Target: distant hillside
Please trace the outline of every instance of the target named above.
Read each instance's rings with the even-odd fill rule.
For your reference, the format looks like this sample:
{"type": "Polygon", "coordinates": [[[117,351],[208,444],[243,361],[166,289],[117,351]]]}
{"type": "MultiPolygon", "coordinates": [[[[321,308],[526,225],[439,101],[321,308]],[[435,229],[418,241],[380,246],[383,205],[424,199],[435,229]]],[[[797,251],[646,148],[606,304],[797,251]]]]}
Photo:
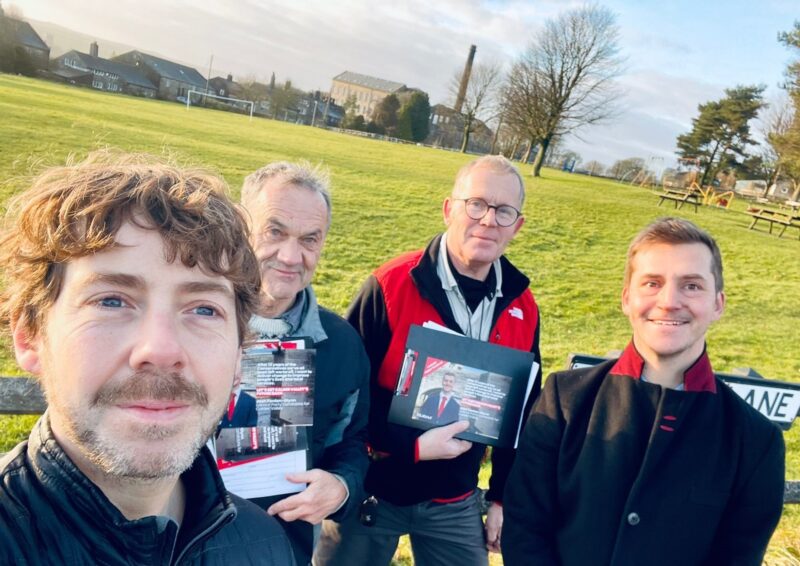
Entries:
{"type": "Polygon", "coordinates": [[[146,50],[140,46],[136,47],[82,33],[48,22],[44,22],[26,18],[43,40],[50,48],[50,54],[51,58],[57,57],[66,52],[74,49],[88,54],[92,42],[97,41],[99,48],[99,57],[108,58],[136,49],[146,50]]]}
{"type": "Polygon", "coordinates": [[[194,64],[178,60],[169,56],[155,52],[142,45],[133,46],[75,31],[57,24],[25,18],[33,27],[43,40],[50,48],[50,59],[57,57],[70,50],[75,50],[85,53],[90,52],[90,44],[95,40],[98,44],[100,57],[108,59],[132,50],[137,50],[178,63],[199,69],[199,67],[194,64]]]}

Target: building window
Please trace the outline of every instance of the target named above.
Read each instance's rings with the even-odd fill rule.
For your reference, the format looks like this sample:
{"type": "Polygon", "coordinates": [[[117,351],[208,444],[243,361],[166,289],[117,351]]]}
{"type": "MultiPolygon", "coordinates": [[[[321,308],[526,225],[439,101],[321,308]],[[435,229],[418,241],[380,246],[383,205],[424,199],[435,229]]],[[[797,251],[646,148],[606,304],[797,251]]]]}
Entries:
{"type": "Polygon", "coordinates": [[[103,84],[100,80],[94,79],[92,82],[92,84],[93,88],[100,89],[102,90],[103,86],[103,84]]]}

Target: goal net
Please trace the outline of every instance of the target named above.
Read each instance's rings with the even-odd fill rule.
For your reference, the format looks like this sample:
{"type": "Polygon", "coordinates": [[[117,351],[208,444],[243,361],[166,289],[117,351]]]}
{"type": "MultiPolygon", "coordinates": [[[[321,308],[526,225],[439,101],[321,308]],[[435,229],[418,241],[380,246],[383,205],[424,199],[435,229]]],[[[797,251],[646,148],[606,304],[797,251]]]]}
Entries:
{"type": "Polygon", "coordinates": [[[254,107],[254,102],[251,101],[216,95],[209,93],[193,90],[188,91],[186,99],[187,111],[194,101],[196,106],[198,101],[208,98],[222,101],[224,105],[242,109],[246,111],[249,104],[249,114],[250,120],[252,120],[254,107]]]}

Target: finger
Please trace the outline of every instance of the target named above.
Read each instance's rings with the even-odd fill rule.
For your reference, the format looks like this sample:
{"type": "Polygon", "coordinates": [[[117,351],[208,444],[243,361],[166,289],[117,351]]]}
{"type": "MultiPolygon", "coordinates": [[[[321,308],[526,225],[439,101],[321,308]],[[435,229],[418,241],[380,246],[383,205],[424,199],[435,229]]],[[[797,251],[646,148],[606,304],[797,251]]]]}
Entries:
{"type": "Polygon", "coordinates": [[[314,471],[304,471],[306,472],[301,472],[286,474],[285,478],[290,482],[295,483],[310,483],[314,480],[315,476],[314,471]]]}
{"type": "Polygon", "coordinates": [[[270,506],[267,510],[268,514],[273,515],[280,514],[289,510],[297,508],[303,504],[301,497],[302,493],[288,497],[277,502],[270,506]]]}
{"type": "Polygon", "coordinates": [[[288,522],[294,521],[302,517],[303,515],[299,508],[292,508],[294,509],[287,510],[278,514],[279,517],[285,521],[288,522]]]}
{"type": "Polygon", "coordinates": [[[467,430],[470,425],[469,421],[458,421],[444,427],[453,435],[458,434],[467,430]]]}

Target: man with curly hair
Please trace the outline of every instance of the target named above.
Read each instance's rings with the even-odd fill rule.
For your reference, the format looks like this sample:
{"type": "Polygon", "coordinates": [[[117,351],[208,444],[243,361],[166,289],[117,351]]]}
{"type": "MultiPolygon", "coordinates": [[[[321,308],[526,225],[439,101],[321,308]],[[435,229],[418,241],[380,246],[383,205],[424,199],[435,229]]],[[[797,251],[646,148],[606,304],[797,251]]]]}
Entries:
{"type": "Polygon", "coordinates": [[[259,293],[258,264],[248,242],[247,223],[227,197],[224,181],[203,171],[177,168],[150,158],[102,152],[72,166],[49,168],[14,202],[12,220],[2,238],[2,313],[10,328],[17,360],[21,368],[39,377],[49,407],[27,439],[0,460],[0,564],[294,564],[289,541],[275,521],[253,505],[226,492],[206,442],[216,428],[229,400],[249,319],[259,293]]]}

